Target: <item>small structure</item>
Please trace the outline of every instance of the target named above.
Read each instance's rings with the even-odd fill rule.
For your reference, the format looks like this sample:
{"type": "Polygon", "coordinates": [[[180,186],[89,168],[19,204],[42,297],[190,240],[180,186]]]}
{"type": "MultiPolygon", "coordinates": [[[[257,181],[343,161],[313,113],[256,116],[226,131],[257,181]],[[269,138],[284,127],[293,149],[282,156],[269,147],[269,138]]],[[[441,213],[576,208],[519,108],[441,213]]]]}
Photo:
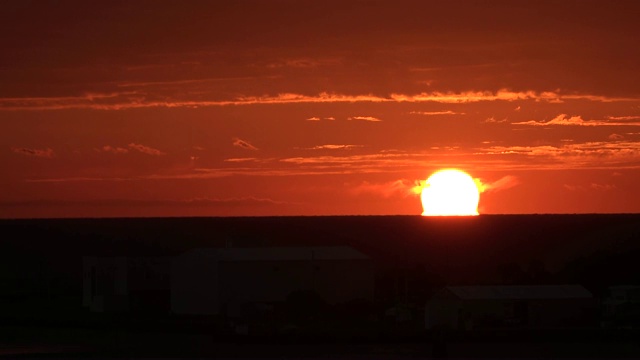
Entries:
{"type": "Polygon", "coordinates": [[[129,311],[141,313],[150,312],[169,312],[169,297],[170,259],[166,257],[83,257],[83,306],[95,312],[120,312],[129,311]]]}
{"type": "Polygon", "coordinates": [[[619,285],[608,288],[608,296],[604,298],[603,302],[602,327],[609,328],[640,328],[640,286],[636,285],[619,285]]]}
{"type": "Polygon", "coordinates": [[[459,330],[468,330],[480,328],[500,328],[504,327],[545,328],[570,327],[580,326],[590,321],[596,307],[596,303],[591,293],[581,285],[528,285],[526,286],[452,286],[446,287],[435,294],[425,307],[425,325],[427,329],[445,328],[459,330]]]}
{"type": "Polygon", "coordinates": [[[172,264],[171,287],[171,310],[178,314],[188,314],[240,316],[244,305],[251,304],[271,304],[284,302],[291,293],[302,291],[310,291],[320,296],[325,303],[332,304],[343,303],[352,300],[373,300],[374,281],[373,264],[369,257],[349,247],[338,246],[336,247],[288,247],[256,248],[202,248],[189,251],[175,258],[172,264]]]}

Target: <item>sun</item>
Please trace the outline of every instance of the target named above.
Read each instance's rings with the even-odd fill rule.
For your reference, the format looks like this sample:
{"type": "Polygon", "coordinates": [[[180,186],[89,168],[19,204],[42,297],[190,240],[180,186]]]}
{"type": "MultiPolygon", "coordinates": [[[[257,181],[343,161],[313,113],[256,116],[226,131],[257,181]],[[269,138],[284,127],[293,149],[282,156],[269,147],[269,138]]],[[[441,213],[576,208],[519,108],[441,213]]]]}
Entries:
{"type": "Polygon", "coordinates": [[[421,198],[423,209],[422,216],[469,216],[478,215],[479,190],[477,185],[471,176],[463,171],[456,169],[444,169],[433,173],[422,187],[421,198]]]}

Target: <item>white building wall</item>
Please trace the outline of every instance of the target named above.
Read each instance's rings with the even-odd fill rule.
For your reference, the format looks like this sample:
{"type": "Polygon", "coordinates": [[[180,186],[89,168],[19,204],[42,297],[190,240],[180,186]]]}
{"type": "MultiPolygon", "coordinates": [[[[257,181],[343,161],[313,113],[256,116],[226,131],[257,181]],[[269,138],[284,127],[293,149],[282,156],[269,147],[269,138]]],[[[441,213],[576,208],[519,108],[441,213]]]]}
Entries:
{"type": "Polygon", "coordinates": [[[328,304],[335,304],[357,299],[373,300],[374,284],[373,266],[369,260],[303,260],[299,261],[256,261],[246,262],[226,261],[220,262],[220,296],[221,302],[234,310],[244,303],[251,302],[284,302],[292,292],[303,290],[311,290],[317,292],[328,304]]]}
{"type": "Polygon", "coordinates": [[[374,271],[372,261],[356,259],[354,260],[324,260],[315,262],[313,267],[312,282],[314,290],[318,292],[325,300],[328,304],[336,304],[358,299],[373,301],[374,289],[374,271]]]}
{"type": "MultiPolygon", "coordinates": [[[[172,264],[171,279],[171,309],[176,314],[216,314],[225,313],[232,316],[239,315],[243,304],[255,302],[284,302],[292,292],[300,290],[314,290],[330,305],[358,299],[373,300],[374,286],[374,277],[372,261],[364,256],[354,259],[347,258],[335,259],[296,258],[288,255],[283,259],[255,259],[270,250],[251,249],[245,252],[239,249],[228,250],[203,249],[186,253],[175,258],[172,264]]],[[[294,251],[283,251],[284,255],[300,252],[299,248],[294,251]]]]}
{"type": "Polygon", "coordinates": [[[171,311],[177,314],[196,314],[211,315],[218,314],[220,310],[218,278],[218,263],[217,259],[195,253],[188,253],[177,257],[173,261],[171,267],[171,311]]]}
{"type": "Polygon", "coordinates": [[[459,314],[462,302],[454,297],[446,290],[438,293],[425,305],[425,325],[426,329],[439,329],[444,328],[453,329],[457,328],[459,314]]]}
{"type": "Polygon", "coordinates": [[[220,263],[220,292],[221,305],[225,306],[229,315],[234,316],[240,315],[242,304],[256,302],[284,302],[288,295],[295,291],[302,290],[313,290],[312,281],[312,266],[309,261],[225,261],[220,263]]]}

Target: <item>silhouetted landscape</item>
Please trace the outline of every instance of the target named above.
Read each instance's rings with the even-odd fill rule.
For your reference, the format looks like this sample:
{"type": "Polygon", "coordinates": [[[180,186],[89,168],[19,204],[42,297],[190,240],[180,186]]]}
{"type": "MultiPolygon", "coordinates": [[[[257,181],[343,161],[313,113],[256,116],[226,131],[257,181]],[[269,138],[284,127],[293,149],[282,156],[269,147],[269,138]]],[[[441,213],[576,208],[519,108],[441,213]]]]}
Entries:
{"type": "Polygon", "coordinates": [[[475,358],[640,358],[640,85],[639,0],[392,0],[1,0],[0,13],[0,358],[394,359],[475,358]]]}
{"type": "Polygon", "coordinates": [[[477,217],[367,216],[323,217],[55,219],[50,220],[0,220],[3,236],[0,254],[0,356],[168,357],[354,357],[378,358],[399,357],[640,357],[640,347],[633,341],[640,333],[640,273],[637,262],[640,257],[640,215],[485,215],[477,217]]]}

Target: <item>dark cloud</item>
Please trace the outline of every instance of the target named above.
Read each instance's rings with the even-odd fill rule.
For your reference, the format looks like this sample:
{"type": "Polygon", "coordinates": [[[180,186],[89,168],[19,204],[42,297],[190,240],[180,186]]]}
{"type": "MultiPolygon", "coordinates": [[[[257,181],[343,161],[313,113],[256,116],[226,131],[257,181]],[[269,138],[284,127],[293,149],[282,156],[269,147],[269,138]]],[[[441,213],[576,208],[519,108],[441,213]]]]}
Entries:
{"type": "Polygon", "coordinates": [[[51,158],[55,156],[53,150],[49,148],[45,149],[20,148],[14,148],[16,147],[10,149],[15,153],[31,156],[45,158],[51,158]]]}
{"type": "Polygon", "coordinates": [[[130,143],[128,146],[130,149],[135,150],[142,153],[155,156],[165,155],[165,153],[157,149],[153,148],[143,145],[134,143],[130,143]]]}
{"type": "Polygon", "coordinates": [[[239,138],[233,138],[233,142],[232,143],[234,146],[242,148],[248,150],[252,150],[254,151],[259,149],[248,142],[239,138]]]}

